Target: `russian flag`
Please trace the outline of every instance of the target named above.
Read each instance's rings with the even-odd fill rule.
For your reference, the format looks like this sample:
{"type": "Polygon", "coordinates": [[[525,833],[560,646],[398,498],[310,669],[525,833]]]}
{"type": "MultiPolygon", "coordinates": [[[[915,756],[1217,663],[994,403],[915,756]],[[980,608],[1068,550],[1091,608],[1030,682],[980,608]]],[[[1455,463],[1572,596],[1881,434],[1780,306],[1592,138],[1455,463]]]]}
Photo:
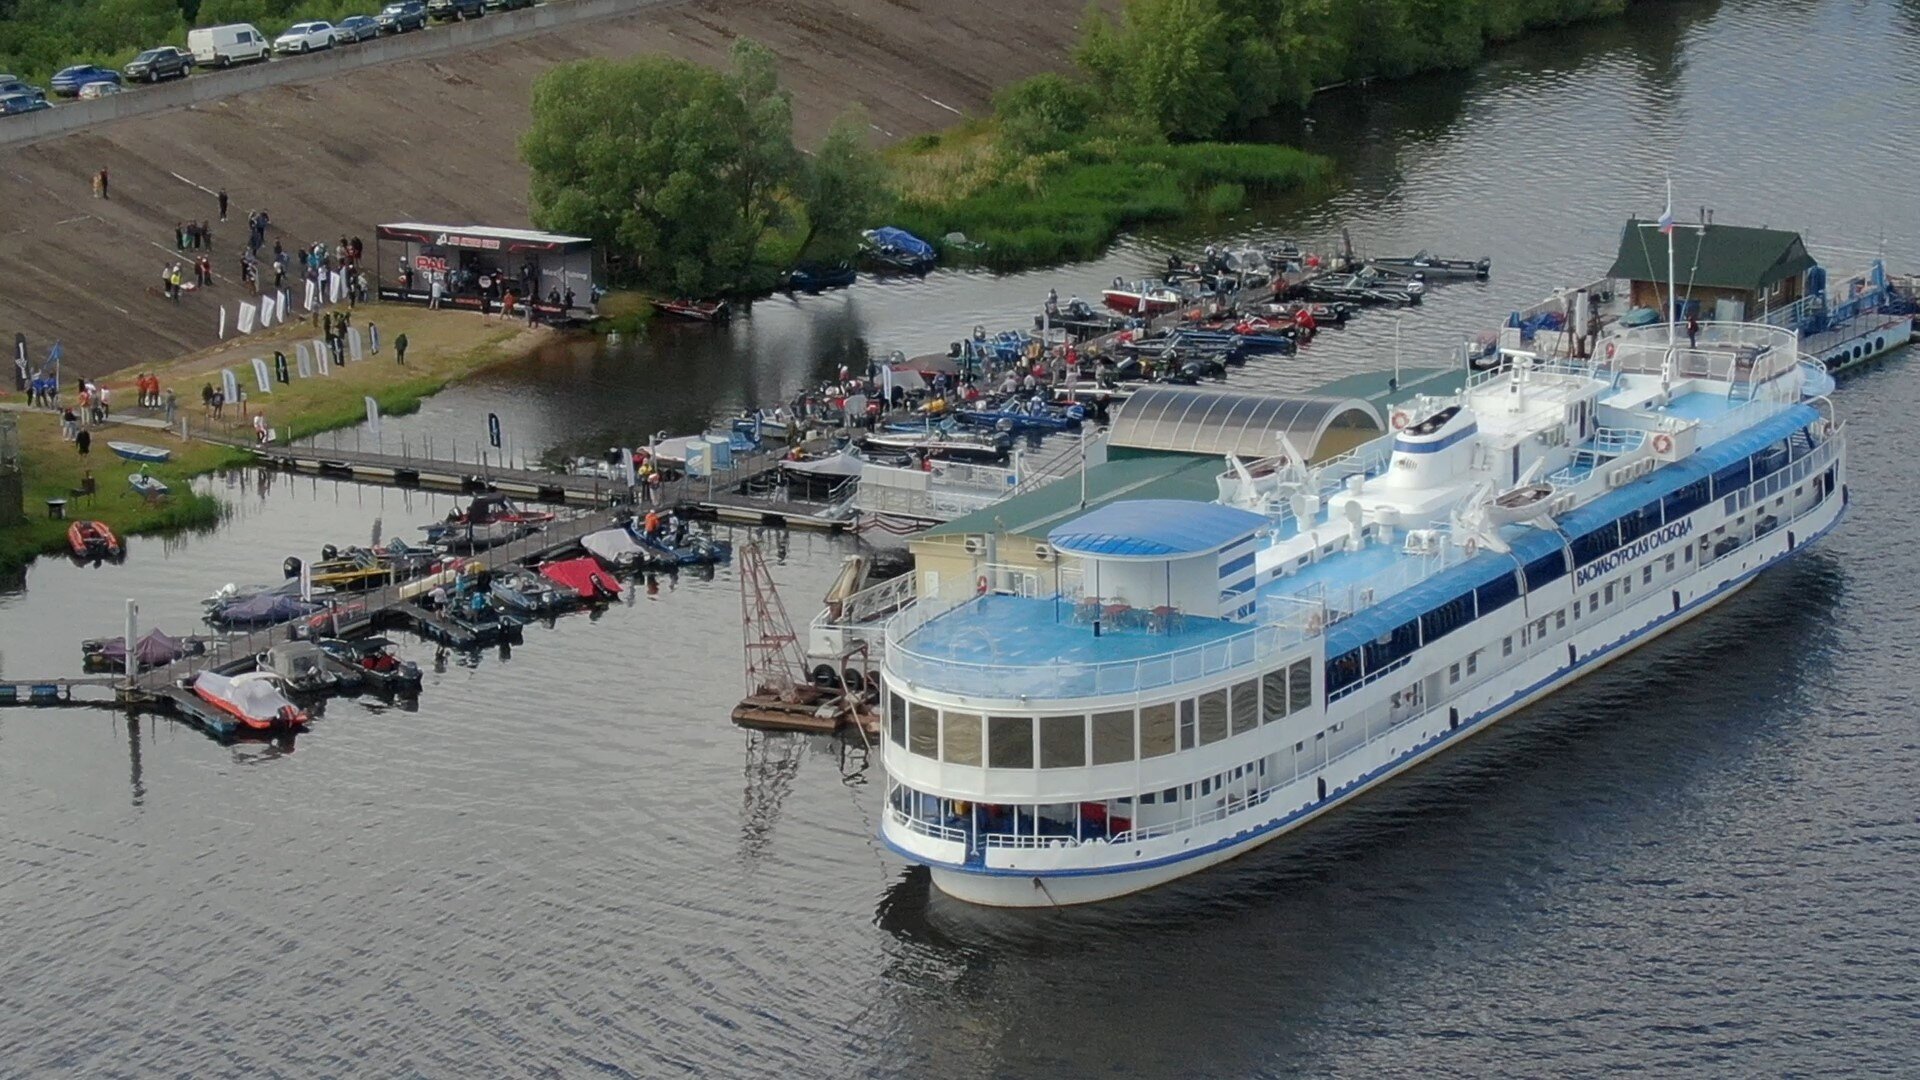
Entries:
{"type": "Polygon", "coordinates": [[[1670,202],[1657,222],[1659,231],[1663,234],[1671,235],[1674,228],[1674,218],[1670,202]]]}

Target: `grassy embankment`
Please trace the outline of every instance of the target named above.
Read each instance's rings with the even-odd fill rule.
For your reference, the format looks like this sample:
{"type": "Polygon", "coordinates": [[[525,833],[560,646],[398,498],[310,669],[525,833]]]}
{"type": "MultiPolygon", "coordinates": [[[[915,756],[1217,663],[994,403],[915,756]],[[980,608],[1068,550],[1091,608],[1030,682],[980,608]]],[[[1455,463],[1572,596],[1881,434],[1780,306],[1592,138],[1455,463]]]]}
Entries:
{"type": "Polygon", "coordinates": [[[943,133],[908,140],[887,155],[900,198],[893,219],[904,228],[943,246],[943,256],[1006,271],[1095,256],[1124,231],[1149,224],[1223,217],[1243,209],[1251,199],[1307,188],[1331,172],[1327,160],[1287,146],[1206,142],[1176,143],[1122,136],[1095,137],[1062,149],[1024,154],[1000,136],[996,121],[981,119],[943,133]],[[954,250],[940,238],[962,232],[977,251],[954,250]]]}
{"type": "MultiPolygon", "coordinates": [[[[156,417],[159,411],[134,408],[136,377],[151,371],[178,394],[178,407],[197,434],[210,423],[199,401],[203,384],[220,385],[220,369],[231,368],[248,395],[247,412],[263,411],[282,442],[354,424],[365,418],[364,397],[373,396],[386,416],[416,411],[421,401],[454,380],[491,365],[525,355],[555,331],[455,312],[432,312],[417,308],[372,304],[355,313],[362,330],[369,319],[378,324],[382,339],[381,355],[335,369],[331,375],[299,378],[260,395],[249,359],[282,350],[292,357],[295,343],[317,336],[311,324],[295,323],[160,364],[127,369],[101,380],[113,392],[115,418],[156,417]],[[406,366],[397,365],[392,342],[402,332],[409,337],[406,366]]],[[[69,498],[68,518],[97,518],[125,536],[214,525],[223,512],[218,500],[192,491],[188,482],[194,476],[250,460],[248,451],[138,425],[112,423],[94,427],[92,453],[83,457],[61,436],[58,415],[38,410],[18,414],[28,522],[0,530],[0,571],[14,571],[38,554],[65,550],[67,522],[45,518],[45,499],[69,498]],[[172,460],[147,470],[172,486],[172,495],[150,503],[134,492],[126,479],[137,467],[116,457],[104,444],[109,440],[137,441],[172,449],[172,460]],[[72,497],[90,468],[98,491],[91,500],[72,497]]],[[[245,439],[251,423],[230,403],[218,431],[245,439]]]]}

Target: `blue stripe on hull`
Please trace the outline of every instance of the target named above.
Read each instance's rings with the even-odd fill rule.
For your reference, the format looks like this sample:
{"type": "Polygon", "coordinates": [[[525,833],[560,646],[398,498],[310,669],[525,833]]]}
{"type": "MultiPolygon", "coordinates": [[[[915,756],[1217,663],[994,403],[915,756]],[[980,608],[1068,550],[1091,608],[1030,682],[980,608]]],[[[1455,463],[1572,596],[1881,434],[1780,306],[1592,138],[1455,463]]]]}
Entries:
{"type": "MultiPolygon", "coordinates": [[[[1371,788],[1373,784],[1422,757],[1429,756],[1452,741],[1470,736],[1529,698],[1571,681],[1585,670],[1645,642],[1678,620],[1682,621],[1750,582],[1753,578],[1813,544],[1838,525],[1846,510],[1844,486],[1840,510],[1829,524],[1772,559],[1728,581],[1676,611],[1667,612],[1653,622],[1508,696],[1498,703],[1461,720],[1459,727],[1446,731],[1338,789],[1331,789],[1325,799],[1201,848],[1138,863],[1110,867],[1045,870],[995,868],[949,863],[931,863],[945,869],[974,875],[1051,878],[1089,876],[1129,873],[1185,861],[1237,846],[1252,846],[1337,806],[1371,788]]],[[[878,837],[887,848],[918,865],[931,862],[892,843],[881,828],[878,837]]]]}

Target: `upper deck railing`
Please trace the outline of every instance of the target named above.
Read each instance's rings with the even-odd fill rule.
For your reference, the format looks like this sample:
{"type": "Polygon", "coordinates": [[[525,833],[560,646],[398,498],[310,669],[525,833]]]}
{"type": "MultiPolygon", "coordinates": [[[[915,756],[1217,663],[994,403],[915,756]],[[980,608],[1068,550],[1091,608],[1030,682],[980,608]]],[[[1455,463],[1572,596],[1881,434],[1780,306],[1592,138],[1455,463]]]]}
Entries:
{"type": "Polygon", "coordinates": [[[1125,695],[1165,687],[1242,668],[1252,668],[1318,634],[1324,620],[1317,605],[1294,602],[1263,604],[1260,617],[1236,634],[1180,647],[1178,633],[1167,636],[1168,648],[1156,653],[1101,662],[1062,662],[1053,659],[985,663],[956,660],[914,647],[913,635],[933,619],[952,614],[981,598],[973,597],[956,603],[922,598],[887,624],[885,670],[914,688],[1003,700],[1051,700],[1125,695]]]}

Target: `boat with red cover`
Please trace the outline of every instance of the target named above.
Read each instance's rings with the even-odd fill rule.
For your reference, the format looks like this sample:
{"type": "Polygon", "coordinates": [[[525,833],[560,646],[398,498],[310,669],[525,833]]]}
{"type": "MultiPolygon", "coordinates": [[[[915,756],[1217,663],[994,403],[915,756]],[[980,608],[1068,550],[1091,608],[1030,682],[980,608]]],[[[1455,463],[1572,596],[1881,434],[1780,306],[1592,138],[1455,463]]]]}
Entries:
{"type": "Polygon", "coordinates": [[[256,731],[286,731],[307,726],[309,714],[295,705],[282,693],[277,676],[262,672],[249,672],[232,676],[206,670],[194,679],[192,688],[199,697],[246,728],[256,731]]]}
{"type": "Polygon", "coordinates": [[[598,560],[587,554],[574,558],[549,562],[539,567],[539,572],[544,578],[577,594],[581,599],[591,601],[615,599],[622,589],[617,580],[601,566],[598,560]]]}
{"type": "Polygon", "coordinates": [[[1126,314],[1151,316],[1175,310],[1182,302],[1181,294],[1171,287],[1144,282],[1129,285],[1116,277],[1113,286],[1103,291],[1103,302],[1107,307],[1126,314]]]}

